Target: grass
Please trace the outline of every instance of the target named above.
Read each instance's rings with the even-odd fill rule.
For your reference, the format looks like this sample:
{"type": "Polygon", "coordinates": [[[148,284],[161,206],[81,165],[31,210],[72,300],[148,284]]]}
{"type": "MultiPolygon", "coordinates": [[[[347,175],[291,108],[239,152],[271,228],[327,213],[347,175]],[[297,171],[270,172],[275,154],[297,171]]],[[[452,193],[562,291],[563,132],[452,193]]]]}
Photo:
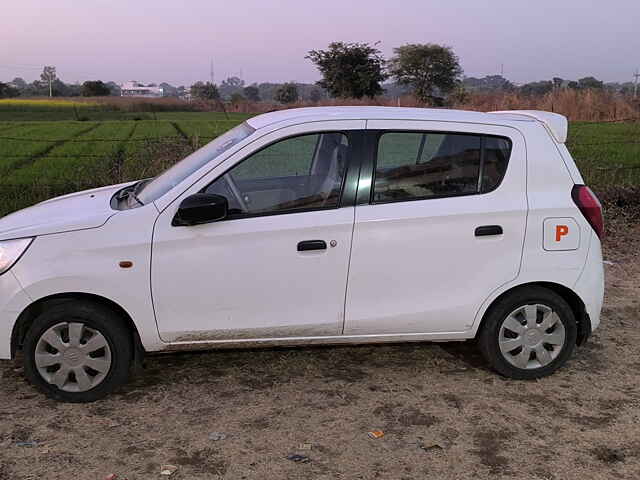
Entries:
{"type": "Polygon", "coordinates": [[[577,123],[572,125],[571,132],[568,145],[574,156],[584,162],[595,163],[600,165],[615,166],[640,166],[640,122],[631,122],[627,123],[577,123]]]}
{"type": "Polygon", "coordinates": [[[132,135],[132,139],[147,139],[173,137],[180,135],[172,123],[173,122],[165,121],[144,121],[137,124],[134,134],[132,135]]]}
{"type": "Polygon", "coordinates": [[[583,175],[588,183],[599,187],[640,185],[640,122],[596,123],[577,122],[571,124],[567,145],[583,175]]]}
{"type": "MultiPolygon", "coordinates": [[[[162,120],[116,121],[56,121],[0,122],[0,216],[4,214],[57,195],[102,185],[122,182],[155,175],[206,142],[241,122],[247,116],[235,116],[237,120],[227,120],[225,115],[207,112],[196,116],[172,115],[173,112],[162,112],[162,120]]],[[[30,118],[38,117],[42,112],[35,112],[30,118]]]]}
{"type": "Polygon", "coordinates": [[[118,162],[124,148],[124,141],[133,132],[134,122],[111,122],[101,124],[96,124],[94,128],[70,141],[54,147],[50,151],[21,168],[15,170],[7,176],[5,182],[14,185],[31,185],[35,178],[46,179],[43,183],[50,184],[82,184],[84,179],[94,177],[101,170],[108,170],[114,162],[118,162]],[[103,141],[112,137],[115,141],[103,141]]]}
{"type": "Polygon", "coordinates": [[[156,120],[179,121],[229,121],[239,123],[253,115],[240,113],[206,112],[134,112],[111,110],[104,110],[100,107],[94,108],[47,110],[24,111],[4,110],[0,108],[0,122],[34,122],[75,121],[123,121],[156,120]]]}
{"type": "MultiPolygon", "coordinates": [[[[235,113],[178,111],[136,112],[120,110],[91,101],[0,100],[0,194],[3,198],[0,214],[25,206],[52,195],[100,185],[131,180],[156,174],[170,164],[251,116],[247,114],[235,113]],[[80,112],[90,117],[95,115],[97,121],[68,121],[80,112]],[[3,115],[7,115],[20,121],[2,121],[3,115]],[[39,121],[44,116],[57,117],[51,121],[39,121]]],[[[588,184],[601,188],[612,186],[640,186],[640,122],[597,123],[573,122],[570,127],[568,146],[588,184]]],[[[272,149],[261,154],[277,160],[279,151],[272,149]]],[[[299,145],[300,149],[305,151],[312,146],[299,145]]]]}
{"type": "Polygon", "coordinates": [[[110,121],[141,120],[158,120],[181,121],[185,120],[230,121],[240,122],[251,116],[250,114],[230,112],[200,111],[213,105],[189,103],[176,99],[167,98],[153,99],[138,99],[122,97],[101,97],[93,99],[0,99],[0,122],[69,121],[110,121]]]}
{"type": "Polygon", "coordinates": [[[230,112],[226,114],[223,112],[156,112],[156,116],[158,120],[185,121],[196,121],[200,122],[205,121],[231,121],[237,123],[244,121],[253,116],[252,114],[230,112]]]}
{"type": "Polygon", "coordinates": [[[28,124],[19,128],[10,130],[5,133],[0,133],[4,138],[0,142],[0,184],[10,183],[8,180],[12,172],[22,169],[33,160],[45,154],[61,142],[57,141],[41,141],[44,139],[69,140],[82,132],[94,127],[98,124],[75,123],[37,124],[28,124]]]}

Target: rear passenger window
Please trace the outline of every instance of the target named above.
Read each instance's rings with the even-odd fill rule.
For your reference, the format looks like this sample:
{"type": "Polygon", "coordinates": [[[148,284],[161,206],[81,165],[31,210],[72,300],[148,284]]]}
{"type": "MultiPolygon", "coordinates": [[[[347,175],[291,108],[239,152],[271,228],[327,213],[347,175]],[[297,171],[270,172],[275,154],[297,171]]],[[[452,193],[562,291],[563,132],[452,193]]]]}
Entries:
{"type": "Polygon", "coordinates": [[[496,188],[504,176],[511,150],[511,142],[505,138],[469,134],[426,132],[389,132],[381,135],[379,139],[373,195],[374,203],[474,194],[487,192],[496,188]]]}

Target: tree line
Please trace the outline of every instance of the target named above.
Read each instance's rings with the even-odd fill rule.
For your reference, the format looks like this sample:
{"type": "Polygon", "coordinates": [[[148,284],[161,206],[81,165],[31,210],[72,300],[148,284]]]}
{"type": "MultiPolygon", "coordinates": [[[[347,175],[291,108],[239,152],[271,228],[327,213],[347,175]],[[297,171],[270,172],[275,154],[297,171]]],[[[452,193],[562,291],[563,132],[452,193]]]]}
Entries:
{"type": "MultiPolygon", "coordinates": [[[[292,82],[282,84],[265,82],[248,85],[240,78],[232,76],[217,84],[206,82],[197,82],[189,87],[183,86],[174,86],[166,82],[141,85],[147,87],[162,87],[165,96],[183,98],[191,97],[201,99],[221,99],[234,102],[243,101],[257,102],[262,100],[289,103],[299,100],[303,100],[316,102],[328,97],[326,92],[316,85],[292,82]]],[[[25,97],[78,97],[121,96],[121,86],[112,81],[104,82],[99,80],[87,81],[83,83],[68,84],[64,82],[57,76],[55,67],[45,66],[39,79],[29,83],[18,76],[9,82],[0,82],[0,98],[25,97]]]]}
{"type": "MultiPolygon", "coordinates": [[[[326,98],[373,98],[378,96],[395,97],[411,94],[424,104],[443,105],[463,101],[469,92],[517,92],[524,95],[542,95],[558,89],[605,89],[624,94],[633,93],[633,83],[605,83],[591,76],[572,81],[556,77],[550,80],[536,81],[517,86],[499,74],[480,78],[464,76],[458,57],[451,47],[431,43],[403,45],[394,49],[391,59],[385,59],[376,44],[361,43],[331,42],[326,49],[312,50],[304,57],[315,65],[322,78],[314,85],[294,82],[278,83],[255,83],[248,85],[240,78],[232,76],[218,84],[199,81],[188,87],[182,86],[176,87],[167,83],[147,85],[162,87],[166,96],[212,100],[225,100],[233,103],[271,101],[287,104],[300,100],[316,102],[326,98]]],[[[54,66],[45,66],[39,80],[29,83],[18,77],[9,83],[0,83],[0,98],[23,96],[89,96],[121,95],[120,88],[115,82],[87,81],[81,84],[66,84],[59,79],[54,66]]]]}
{"type": "MultiPolygon", "coordinates": [[[[384,59],[376,44],[360,43],[333,42],[324,50],[312,50],[304,57],[314,63],[322,78],[315,84],[322,90],[313,90],[311,101],[322,99],[323,94],[336,98],[372,98],[385,94],[384,82],[391,79],[402,89],[410,89],[419,100],[435,104],[443,104],[446,96],[455,90],[461,79],[462,71],[458,58],[450,47],[433,44],[408,44],[394,49],[395,55],[388,61],[384,59]]],[[[282,103],[293,103],[299,99],[298,86],[292,81],[276,87],[272,100],[282,103]]],[[[196,98],[217,99],[221,97],[225,82],[221,84],[220,89],[212,83],[197,82],[191,89],[191,94],[196,98]]],[[[250,86],[233,94],[231,100],[245,98],[254,101],[260,100],[257,86],[250,86]]]]}
{"type": "Polygon", "coordinates": [[[606,83],[591,76],[569,81],[556,76],[550,80],[536,81],[517,86],[501,75],[490,75],[482,78],[464,77],[458,57],[450,47],[431,43],[423,44],[408,44],[395,48],[393,57],[387,61],[375,44],[334,42],[325,50],[312,50],[306,57],[316,65],[323,78],[317,83],[327,90],[333,98],[351,98],[374,97],[379,95],[398,96],[410,93],[425,104],[444,105],[456,102],[463,102],[469,92],[516,92],[528,96],[543,95],[552,91],[562,89],[587,90],[607,90],[627,95],[634,92],[634,83],[606,83]],[[392,82],[383,84],[387,79],[392,82]]]}
{"type": "Polygon", "coordinates": [[[120,95],[120,88],[115,82],[87,81],[81,84],[68,84],[59,79],[56,71],[56,67],[52,66],[44,66],[43,71],[38,79],[28,84],[22,77],[16,77],[9,83],[0,82],[0,98],[22,97],[56,96],[60,97],[93,96],[120,95]]]}

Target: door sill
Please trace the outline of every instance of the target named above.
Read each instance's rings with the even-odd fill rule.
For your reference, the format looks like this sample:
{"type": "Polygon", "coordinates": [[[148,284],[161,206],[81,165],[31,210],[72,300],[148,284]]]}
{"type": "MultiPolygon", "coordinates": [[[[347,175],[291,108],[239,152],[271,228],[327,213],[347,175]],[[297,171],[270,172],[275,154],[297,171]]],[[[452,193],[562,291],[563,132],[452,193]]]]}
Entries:
{"type": "Polygon", "coordinates": [[[209,341],[205,340],[164,343],[156,349],[150,350],[165,351],[175,351],[198,350],[225,348],[250,348],[284,346],[329,345],[352,344],[421,342],[430,341],[434,342],[463,341],[474,337],[471,331],[464,332],[422,333],[400,334],[345,335],[339,336],[305,337],[266,338],[248,339],[222,340],[209,341]]]}

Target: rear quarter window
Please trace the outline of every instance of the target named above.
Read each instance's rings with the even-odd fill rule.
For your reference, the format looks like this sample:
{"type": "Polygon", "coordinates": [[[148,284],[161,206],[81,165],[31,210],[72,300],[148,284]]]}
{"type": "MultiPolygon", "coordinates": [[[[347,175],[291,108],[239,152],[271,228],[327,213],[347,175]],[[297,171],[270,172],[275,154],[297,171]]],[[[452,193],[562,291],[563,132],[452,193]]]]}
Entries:
{"type": "Polygon", "coordinates": [[[509,139],[501,137],[484,137],[484,157],[483,161],[481,191],[484,193],[494,190],[501,182],[506,172],[512,146],[509,139]]]}

